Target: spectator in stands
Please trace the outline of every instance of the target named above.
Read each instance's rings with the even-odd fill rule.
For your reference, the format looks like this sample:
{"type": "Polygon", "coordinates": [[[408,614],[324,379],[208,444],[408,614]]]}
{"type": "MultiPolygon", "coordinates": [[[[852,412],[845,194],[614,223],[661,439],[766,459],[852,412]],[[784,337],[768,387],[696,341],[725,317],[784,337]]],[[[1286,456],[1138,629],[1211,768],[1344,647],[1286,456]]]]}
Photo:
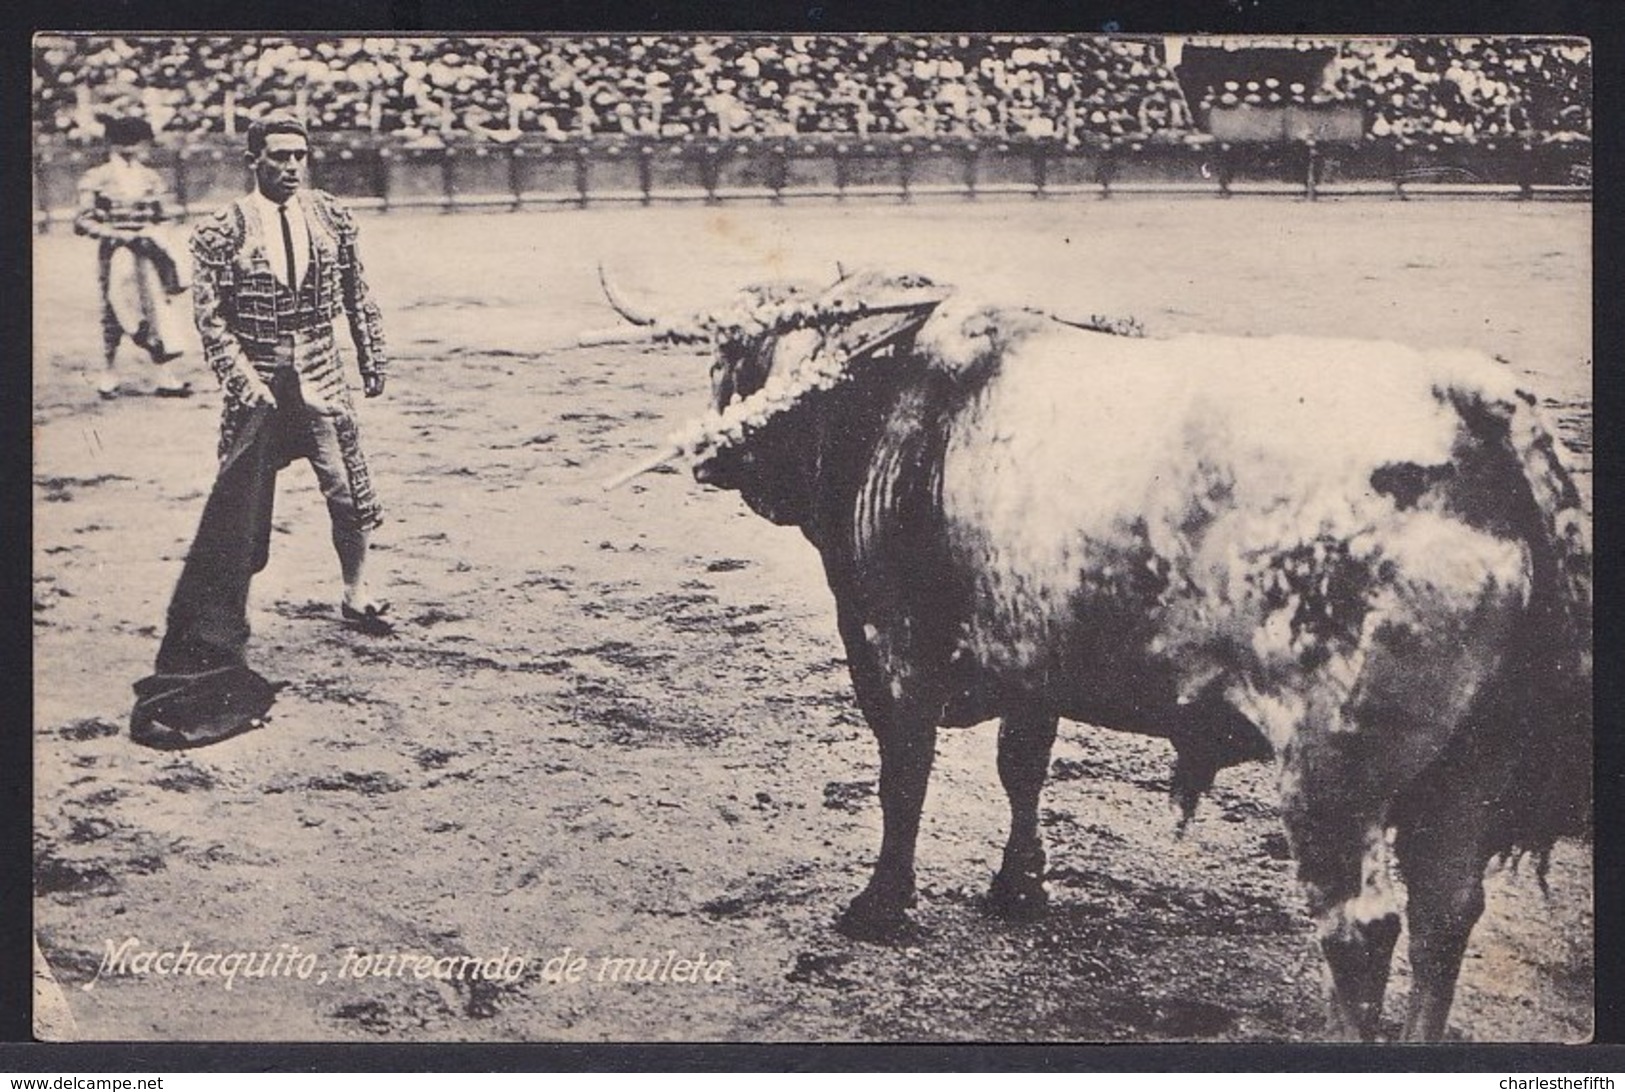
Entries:
{"type": "Polygon", "coordinates": [[[152,127],[143,118],[117,117],[106,120],[105,129],[110,152],[106,163],[87,172],[79,183],[79,205],[74,224],[77,233],[97,240],[104,370],[95,387],[104,400],[119,396],[117,354],[125,337],[147,353],[156,368],[156,394],[169,397],[185,397],[192,394],[190,384],[176,376],[172,362],[181,356],[182,333],[170,299],[185,290],[185,268],[164,234],[163,225],[170,218],[168,188],[161,176],[146,163],[154,138],[152,127]]]}
{"type": "Polygon", "coordinates": [[[1563,139],[1564,134],[1589,135],[1590,61],[1584,45],[1516,39],[1402,39],[1394,41],[1356,40],[1344,43],[1328,68],[1326,86],[1311,99],[1351,101],[1363,105],[1371,116],[1370,134],[1402,141],[1435,140],[1463,141],[1518,135],[1563,139]]]}
{"type": "MultiPolygon", "coordinates": [[[[825,36],[677,38],[658,37],[281,39],[76,37],[45,40],[35,54],[36,118],[42,132],[83,139],[93,132],[95,107],[143,111],[183,133],[226,130],[229,87],[248,100],[274,98],[282,71],[298,72],[310,111],[327,125],[375,130],[422,142],[529,132],[554,139],[596,133],[643,136],[898,133],[1067,141],[1194,134],[1190,111],[1156,41],[1041,36],[825,36]],[[535,96],[538,103],[513,105],[514,91],[535,96]]],[[[1584,43],[1522,39],[1397,39],[1341,42],[1323,88],[1259,78],[1208,89],[1199,106],[1270,105],[1345,100],[1365,106],[1373,133],[1408,140],[1465,140],[1517,134],[1580,140],[1590,135],[1590,56],[1584,43]]]]}

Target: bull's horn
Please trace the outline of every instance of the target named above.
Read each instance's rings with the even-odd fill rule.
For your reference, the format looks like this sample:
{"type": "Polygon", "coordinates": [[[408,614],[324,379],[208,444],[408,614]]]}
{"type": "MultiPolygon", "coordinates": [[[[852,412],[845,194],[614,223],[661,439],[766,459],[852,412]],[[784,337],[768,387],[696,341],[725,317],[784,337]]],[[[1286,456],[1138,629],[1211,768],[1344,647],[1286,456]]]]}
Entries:
{"type": "Polygon", "coordinates": [[[628,322],[638,326],[656,326],[656,317],[635,310],[627,306],[611,285],[601,260],[597,267],[599,281],[608,302],[614,311],[628,322]]]}
{"type": "Polygon", "coordinates": [[[648,328],[630,329],[623,325],[612,328],[586,331],[577,335],[576,344],[581,347],[593,347],[609,345],[621,345],[639,343],[647,341],[657,332],[648,328]]]}
{"type": "Polygon", "coordinates": [[[837,259],[835,263],[838,276],[837,283],[845,280],[848,274],[843,264],[837,259]]]}
{"type": "Polygon", "coordinates": [[[601,488],[606,492],[619,488],[642,474],[649,472],[685,454],[683,448],[674,445],[665,448],[601,483],[601,488]]]}

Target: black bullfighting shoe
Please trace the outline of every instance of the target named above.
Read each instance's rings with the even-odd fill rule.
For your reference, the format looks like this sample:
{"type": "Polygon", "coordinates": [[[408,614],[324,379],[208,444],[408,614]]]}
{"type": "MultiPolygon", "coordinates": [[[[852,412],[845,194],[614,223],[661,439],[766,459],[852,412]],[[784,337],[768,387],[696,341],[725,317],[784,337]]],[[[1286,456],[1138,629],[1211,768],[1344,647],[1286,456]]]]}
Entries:
{"type": "Polygon", "coordinates": [[[341,605],[341,616],[346,626],[368,636],[389,636],[395,633],[395,625],[384,617],[391,607],[387,602],[369,603],[364,609],[359,610],[346,603],[341,605]]]}

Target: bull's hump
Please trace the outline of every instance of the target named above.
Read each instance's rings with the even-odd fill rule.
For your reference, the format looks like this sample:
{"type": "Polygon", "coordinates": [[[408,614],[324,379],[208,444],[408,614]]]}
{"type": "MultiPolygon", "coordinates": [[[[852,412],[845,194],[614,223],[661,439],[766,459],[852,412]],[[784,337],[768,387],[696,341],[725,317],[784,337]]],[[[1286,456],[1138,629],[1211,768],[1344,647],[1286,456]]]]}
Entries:
{"type": "Polygon", "coordinates": [[[968,570],[999,577],[985,589],[989,619],[1049,618],[1058,625],[1090,582],[1121,583],[1108,594],[1134,593],[1148,564],[1158,572],[1183,565],[1208,531],[1261,550],[1288,549],[1326,534],[1351,536],[1393,508],[1371,485],[1372,472],[1395,463],[1436,466],[1448,461],[1460,427],[1447,395],[1463,368],[1395,344],[1298,338],[1223,338],[1131,339],[1064,331],[1031,338],[1008,352],[999,368],[949,423],[940,496],[951,542],[968,570]]]}
{"type": "Polygon", "coordinates": [[[974,398],[951,421],[944,475],[944,502],[949,518],[1009,514],[1040,521],[1052,510],[1059,525],[1078,526],[1077,517],[1137,511],[1172,463],[1221,462],[1243,480],[1257,474],[1259,488],[1304,493],[1325,488],[1366,489],[1373,470],[1393,463],[1435,466],[1448,460],[1460,424],[1446,393],[1466,383],[1481,387],[1498,372],[1475,370],[1478,354],[1427,354],[1389,343],[1287,337],[1254,339],[1190,336],[1167,340],[1122,338],[1062,330],[1016,345],[974,398]]]}

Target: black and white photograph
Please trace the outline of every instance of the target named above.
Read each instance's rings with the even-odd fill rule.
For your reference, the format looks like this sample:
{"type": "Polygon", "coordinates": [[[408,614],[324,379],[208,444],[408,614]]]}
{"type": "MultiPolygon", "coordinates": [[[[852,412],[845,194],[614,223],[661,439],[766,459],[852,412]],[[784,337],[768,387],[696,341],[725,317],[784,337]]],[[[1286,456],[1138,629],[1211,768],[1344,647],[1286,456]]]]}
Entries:
{"type": "Polygon", "coordinates": [[[585,1043],[1590,1043],[1596,1030],[1592,767],[1592,44],[1576,37],[1009,33],[65,33],[32,39],[33,1033],[46,1042],[585,1043]]]}

